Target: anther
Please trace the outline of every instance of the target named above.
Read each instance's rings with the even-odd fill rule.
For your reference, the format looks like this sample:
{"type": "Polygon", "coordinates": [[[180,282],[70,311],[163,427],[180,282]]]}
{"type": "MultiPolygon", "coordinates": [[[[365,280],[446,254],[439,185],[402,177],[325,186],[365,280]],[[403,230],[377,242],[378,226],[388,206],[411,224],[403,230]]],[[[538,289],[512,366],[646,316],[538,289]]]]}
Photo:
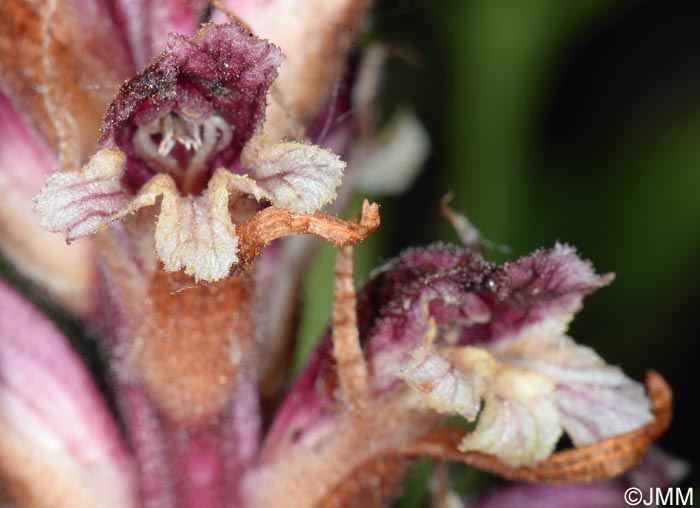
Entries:
{"type": "Polygon", "coordinates": [[[233,128],[223,119],[217,115],[213,115],[203,121],[195,121],[174,113],[170,113],[138,128],[133,137],[133,146],[136,153],[148,162],[151,169],[157,172],[167,172],[175,176],[182,175],[186,173],[199,173],[211,159],[231,142],[233,135],[233,128]],[[172,152],[177,144],[181,144],[189,156],[183,158],[174,156],[172,152]]]}

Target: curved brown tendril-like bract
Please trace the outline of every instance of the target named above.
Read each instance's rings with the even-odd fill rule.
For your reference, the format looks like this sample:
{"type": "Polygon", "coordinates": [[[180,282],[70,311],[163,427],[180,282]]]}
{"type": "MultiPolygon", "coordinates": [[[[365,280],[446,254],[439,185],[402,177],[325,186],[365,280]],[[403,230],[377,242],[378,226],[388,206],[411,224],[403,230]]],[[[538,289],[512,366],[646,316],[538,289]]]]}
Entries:
{"type": "Polygon", "coordinates": [[[403,449],[401,453],[408,456],[430,456],[435,458],[460,461],[513,481],[533,482],[550,484],[583,483],[607,479],[621,474],[641,459],[654,441],[668,429],[672,417],[673,397],[672,391],[662,376],[654,371],[649,371],[646,380],[646,386],[652,402],[652,408],[655,418],[651,423],[637,430],[609,438],[591,445],[558,452],[536,465],[524,467],[511,467],[493,456],[479,453],[461,453],[457,447],[466,434],[464,430],[452,427],[444,428],[403,449]]]}
{"type": "Polygon", "coordinates": [[[365,239],[378,228],[380,223],[379,210],[379,205],[364,200],[359,223],[351,222],[319,212],[308,214],[295,213],[285,209],[276,207],[271,207],[259,212],[247,221],[237,226],[237,233],[239,237],[238,263],[233,267],[234,272],[244,273],[250,270],[255,259],[264,247],[274,240],[290,236],[308,234],[316,236],[337,246],[346,246],[358,244],[365,239]]]}

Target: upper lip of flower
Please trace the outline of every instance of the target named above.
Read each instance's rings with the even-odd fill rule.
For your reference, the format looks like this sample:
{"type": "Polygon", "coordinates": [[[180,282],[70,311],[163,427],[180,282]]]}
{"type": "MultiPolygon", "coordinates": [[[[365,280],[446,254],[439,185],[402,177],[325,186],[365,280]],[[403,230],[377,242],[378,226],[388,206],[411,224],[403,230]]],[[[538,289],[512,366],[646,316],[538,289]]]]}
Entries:
{"type": "Polygon", "coordinates": [[[105,148],[118,147],[127,154],[127,172],[147,168],[153,172],[167,172],[173,176],[183,193],[200,194],[205,184],[192,176],[204,171],[209,177],[218,166],[233,169],[243,147],[260,125],[265,115],[267,90],[277,75],[277,68],[282,58],[279,49],[246,33],[241,26],[205,24],[193,38],[171,33],[167,48],[143,71],[123,85],[107,111],[100,141],[105,148]]]}

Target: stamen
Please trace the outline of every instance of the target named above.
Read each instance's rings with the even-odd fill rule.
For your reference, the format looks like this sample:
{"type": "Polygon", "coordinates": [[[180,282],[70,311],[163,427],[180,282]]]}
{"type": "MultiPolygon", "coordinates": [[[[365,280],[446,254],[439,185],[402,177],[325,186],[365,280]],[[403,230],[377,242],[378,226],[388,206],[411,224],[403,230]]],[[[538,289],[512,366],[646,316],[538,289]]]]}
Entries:
{"type": "Polygon", "coordinates": [[[149,123],[138,128],[133,136],[132,141],[134,150],[138,156],[149,162],[152,169],[172,173],[178,172],[178,164],[174,157],[169,155],[170,150],[163,149],[172,138],[172,132],[168,130],[162,133],[162,126],[159,118],[149,123]],[[156,145],[153,136],[161,134],[162,138],[160,145],[156,145]]]}
{"type": "Polygon", "coordinates": [[[157,123],[160,125],[154,126],[154,133],[157,134],[158,132],[162,133],[162,138],[158,148],[158,154],[163,157],[167,156],[175,145],[177,141],[174,136],[173,117],[172,115],[167,115],[151,123],[157,123]]]}
{"type": "Polygon", "coordinates": [[[196,130],[196,138],[197,146],[193,156],[190,160],[186,170],[189,172],[197,171],[209,160],[211,155],[219,152],[229,144],[233,135],[233,128],[221,118],[215,115],[210,117],[201,124],[201,134],[199,129],[196,130]]]}
{"type": "Polygon", "coordinates": [[[202,144],[200,133],[201,124],[196,122],[192,122],[178,116],[170,115],[162,120],[169,117],[172,118],[173,128],[173,135],[176,141],[183,145],[188,151],[195,151],[199,150],[202,144]]]}
{"type": "Polygon", "coordinates": [[[229,145],[233,137],[233,126],[229,125],[223,118],[213,115],[201,122],[192,120],[174,113],[169,113],[137,129],[132,140],[134,149],[137,154],[148,162],[151,169],[157,172],[167,172],[178,180],[183,179],[186,183],[195,181],[208,162],[219,152],[229,145]],[[182,145],[186,152],[185,156],[176,157],[172,152],[177,144],[182,145]],[[161,138],[156,143],[157,135],[161,138]]]}

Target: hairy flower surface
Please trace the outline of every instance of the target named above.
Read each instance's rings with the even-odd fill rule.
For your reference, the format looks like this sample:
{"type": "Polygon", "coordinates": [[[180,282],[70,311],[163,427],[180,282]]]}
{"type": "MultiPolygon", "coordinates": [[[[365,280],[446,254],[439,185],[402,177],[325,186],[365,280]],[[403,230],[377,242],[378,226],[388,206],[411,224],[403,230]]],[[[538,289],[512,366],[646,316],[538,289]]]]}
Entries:
{"type": "MultiPolygon", "coordinates": [[[[405,457],[423,454],[480,464],[471,460],[487,455],[497,460],[504,475],[521,467],[537,469],[538,463],[550,457],[564,430],[578,447],[655,425],[650,402],[641,385],[609,365],[588,348],[576,344],[564,334],[568,323],[580,308],[584,296],[611,281],[611,276],[600,276],[568,246],[558,245],[504,266],[493,266],[471,251],[450,246],[436,245],[410,251],[379,270],[358,295],[356,338],[352,338],[354,325],[337,313],[333,325],[279,411],[263,447],[260,467],[246,482],[252,506],[265,506],[277,498],[294,499],[295,485],[310,476],[315,479],[314,499],[289,506],[322,506],[341,495],[347,501],[358,498],[364,486],[360,471],[368,478],[384,478],[386,489],[370,506],[380,506],[393,495],[391,479],[405,474],[405,457]],[[449,445],[449,452],[429,443],[416,445],[441,428],[447,417],[457,415],[477,421],[475,430],[449,445]]],[[[654,439],[648,438],[628,450],[635,461],[654,439]]],[[[336,285],[336,305],[341,293],[336,285]]]]}
{"type": "Polygon", "coordinates": [[[249,34],[241,26],[207,24],[193,37],[171,35],[167,48],[147,69],[124,85],[109,109],[103,126],[102,149],[79,171],[58,172],[47,179],[47,186],[37,197],[37,210],[44,215],[42,225],[52,231],[64,231],[69,241],[85,236],[162,198],[155,236],[157,253],[167,271],[184,270],[198,280],[213,281],[225,277],[238,259],[238,237],[232,210],[255,207],[237,201],[254,200],[302,213],[315,211],[335,197],[335,188],[340,184],[344,163],[331,152],[307,144],[294,142],[272,143],[262,134],[253,137],[264,117],[267,91],[276,74],[282,56],[277,48],[249,34]]]}

